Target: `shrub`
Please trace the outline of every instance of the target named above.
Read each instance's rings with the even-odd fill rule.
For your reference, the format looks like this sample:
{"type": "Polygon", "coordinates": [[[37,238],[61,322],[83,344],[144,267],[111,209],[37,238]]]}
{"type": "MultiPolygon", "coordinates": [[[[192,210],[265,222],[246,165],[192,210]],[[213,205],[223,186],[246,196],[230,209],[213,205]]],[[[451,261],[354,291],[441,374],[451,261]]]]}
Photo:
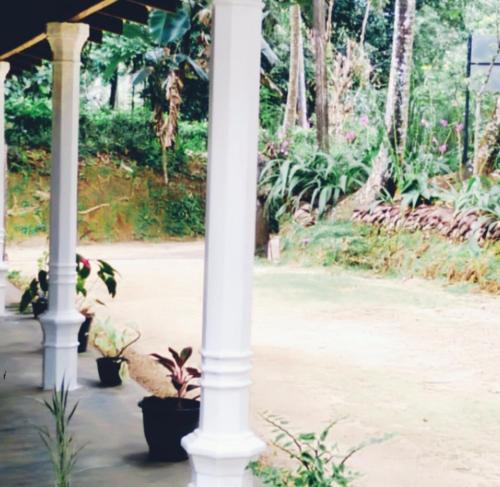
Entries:
{"type": "Polygon", "coordinates": [[[261,190],[267,194],[266,205],[266,211],[271,218],[278,218],[288,210],[298,207],[302,202],[308,202],[322,214],[332,205],[336,204],[342,196],[352,193],[362,185],[369,173],[369,164],[374,153],[374,148],[379,142],[368,139],[360,142],[343,140],[337,140],[329,153],[321,152],[311,140],[312,131],[296,131],[289,146],[281,146],[278,155],[267,163],[262,172],[260,182],[261,190]]]}
{"type": "Polygon", "coordinates": [[[348,468],[347,462],[354,454],[370,443],[380,442],[382,440],[374,440],[351,449],[348,453],[343,455],[339,454],[337,443],[332,444],[328,441],[332,429],[338,422],[333,420],[324,430],[319,433],[312,432],[297,434],[288,429],[288,422],[273,415],[264,416],[265,421],[271,425],[275,437],[272,443],[275,447],[286,454],[294,463],[294,469],[286,469],[268,465],[262,462],[254,462],[250,464],[251,471],[263,481],[264,485],[272,487],[306,487],[310,486],[319,487],[331,487],[335,486],[348,487],[357,475],[348,468]]]}
{"type": "Polygon", "coordinates": [[[167,234],[178,236],[191,236],[202,235],[204,232],[204,202],[201,196],[190,192],[183,187],[179,187],[179,194],[174,197],[169,197],[166,202],[166,206],[164,216],[164,227],[167,234]]]}

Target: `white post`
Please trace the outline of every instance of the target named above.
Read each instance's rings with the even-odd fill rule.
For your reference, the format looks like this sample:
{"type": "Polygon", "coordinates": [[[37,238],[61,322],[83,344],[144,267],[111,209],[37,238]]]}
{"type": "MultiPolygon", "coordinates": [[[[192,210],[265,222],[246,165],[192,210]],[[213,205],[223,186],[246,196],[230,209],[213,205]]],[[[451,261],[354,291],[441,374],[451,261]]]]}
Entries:
{"type": "Polygon", "coordinates": [[[7,264],[4,260],[5,224],[5,185],[7,166],[7,149],[5,141],[5,112],[4,108],[5,96],[5,80],[10,68],[10,63],[1,60],[0,65],[0,316],[5,316],[6,286],[6,279],[8,268],[7,264]]]}
{"type": "Polygon", "coordinates": [[[208,196],[205,268],[204,321],[203,326],[201,416],[199,429],[183,439],[183,446],[190,455],[193,471],[191,487],[239,487],[251,485],[251,477],[246,467],[264,448],[264,443],[251,432],[249,422],[249,397],[251,363],[250,336],[251,293],[254,254],[257,168],[259,91],[262,3],[258,0],[213,0],[213,39],[211,65],[208,196]]]}
{"type": "Polygon", "coordinates": [[[90,31],[87,24],[58,23],[54,22],[47,25],[48,40],[53,52],[53,109],[50,226],[49,291],[49,309],[40,318],[44,331],[43,389],[59,388],[63,380],[69,389],[77,388],[77,364],[78,330],[84,318],[75,308],[77,221],[78,153],[78,141],[80,74],[80,53],[90,31]]]}

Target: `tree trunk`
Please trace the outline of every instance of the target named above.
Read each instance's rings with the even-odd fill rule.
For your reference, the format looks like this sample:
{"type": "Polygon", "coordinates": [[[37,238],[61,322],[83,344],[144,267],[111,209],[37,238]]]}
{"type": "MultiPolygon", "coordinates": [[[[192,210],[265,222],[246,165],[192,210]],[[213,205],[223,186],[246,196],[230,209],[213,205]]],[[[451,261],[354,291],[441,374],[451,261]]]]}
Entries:
{"type": "Polygon", "coordinates": [[[487,175],[493,172],[495,163],[500,151],[500,96],[498,96],[496,102],[496,107],[490,120],[485,127],[483,135],[478,145],[478,148],[474,160],[474,175],[487,175]]]}
{"type": "Polygon", "coordinates": [[[371,8],[371,0],[367,0],[366,5],[365,11],[363,19],[361,31],[359,44],[363,47],[366,38],[366,34],[367,26],[371,8]]]}
{"type": "Polygon", "coordinates": [[[316,99],[315,109],[316,113],[316,127],[318,144],[321,150],[328,151],[329,147],[328,132],[329,134],[328,107],[327,76],[326,63],[326,33],[325,26],[326,8],[324,0],[313,0],[313,27],[312,31],[315,61],[316,99]]]}
{"type": "Polygon", "coordinates": [[[416,0],[396,0],[395,9],[395,17],[390,74],[385,113],[385,125],[389,144],[382,144],[379,154],[375,157],[369,178],[365,184],[358,192],[355,197],[356,206],[367,206],[374,202],[382,189],[389,189],[392,171],[391,161],[395,160],[397,164],[401,164],[404,157],[408,126],[410,88],[414,31],[416,11],[416,0]]]}
{"type": "Polygon", "coordinates": [[[118,81],[118,69],[116,69],[111,78],[110,83],[110,89],[109,106],[113,111],[116,107],[117,103],[118,81]]]}
{"type": "Polygon", "coordinates": [[[307,98],[306,75],[305,70],[304,47],[304,43],[302,31],[302,27],[300,24],[299,33],[299,60],[298,83],[298,98],[297,103],[298,123],[301,128],[308,129],[309,125],[307,114],[307,98]]]}
{"type": "Polygon", "coordinates": [[[289,76],[287,100],[283,125],[280,138],[285,138],[288,134],[291,128],[295,125],[297,116],[297,105],[299,82],[299,67],[300,45],[300,8],[297,4],[290,7],[290,28],[291,32],[290,39],[290,55],[289,76]]]}

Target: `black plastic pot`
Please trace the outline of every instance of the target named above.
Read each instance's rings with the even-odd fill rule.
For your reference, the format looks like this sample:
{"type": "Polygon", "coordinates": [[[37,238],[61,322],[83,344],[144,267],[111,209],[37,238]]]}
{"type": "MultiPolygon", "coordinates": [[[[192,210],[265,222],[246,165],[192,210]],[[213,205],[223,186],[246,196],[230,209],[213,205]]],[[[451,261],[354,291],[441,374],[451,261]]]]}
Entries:
{"type": "Polygon", "coordinates": [[[122,381],[120,375],[120,368],[125,359],[121,358],[101,357],[96,360],[97,364],[98,372],[101,382],[104,387],[113,387],[121,385],[122,381]]]}
{"type": "Polygon", "coordinates": [[[80,328],[78,334],[78,343],[79,341],[78,349],[78,353],[83,353],[87,351],[88,343],[88,338],[90,327],[94,317],[94,315],[88,315],[85,319],[80,328]]]}
{"type": "Polygon", "coordinates": [[[196,429],[199,423],[200,403],[196,400],[171,398],[160,398],[153,396],[144,398],[139,404],[143,412],[143,421],[145,437],[149,447],[149,456],[151,460],[175,462],[186,460],[188,455],[181,445],[181,439],[196,429]]]}
{"type": "Polygon", "coordinates": [[[48,307],[48,300],[45,298],[40,298],[36,301],[32,302],[32,308],[33,314],[35,319],[39,317],[39,315],[40,315],[46,311],[48,307]]]}

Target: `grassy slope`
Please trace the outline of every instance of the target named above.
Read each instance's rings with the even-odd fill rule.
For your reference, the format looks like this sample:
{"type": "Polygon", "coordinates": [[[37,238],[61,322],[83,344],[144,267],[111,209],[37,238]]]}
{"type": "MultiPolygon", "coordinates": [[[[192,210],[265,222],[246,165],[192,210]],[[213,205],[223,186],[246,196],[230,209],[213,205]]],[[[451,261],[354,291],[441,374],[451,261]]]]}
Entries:
{"type": "MultiPolygon", "coordinates": [[[[186,174],[195,174],[188,176],[180,174],[173,178],[168,188],[164,185],[162,177],[151,169],[134,167],[129,161],[116,161],[103,157],[87,160],[81,164],[79,183],[79,234],[82,239],[99,241],[106,240],[160,239],[169,236],[194,236],[203,233],[203,221],[205,180],[203,164],[198,163],[196,167],[190,167],[186,174]]],[[[28,237],[46,233],[48,228],[49,200],[49,177],[45,170],[35,170],[28,172],[9,173],[9,217],[7,221],[7,235],[10,240],[20,240],[28,237]]],[[[48,155],[38,152],[30,155],[40,161],[48,155]]]]}
{"type": "Polygon", "coordinates": [[[321,222],[309,229],[290,223],[285,225],[282,232],[285,262],[295,262],[307,265],[340,266],[372,271],[379,274],[406,277],[421,277],[429,279],[441,279],[448,283],[464,283],[495,294],[500,294],[500,243],[491,244],[482,249],[472,242],[454,243],[434,234],[401,232],[393,233],[369,226],[342,222],[321,222]]]}

